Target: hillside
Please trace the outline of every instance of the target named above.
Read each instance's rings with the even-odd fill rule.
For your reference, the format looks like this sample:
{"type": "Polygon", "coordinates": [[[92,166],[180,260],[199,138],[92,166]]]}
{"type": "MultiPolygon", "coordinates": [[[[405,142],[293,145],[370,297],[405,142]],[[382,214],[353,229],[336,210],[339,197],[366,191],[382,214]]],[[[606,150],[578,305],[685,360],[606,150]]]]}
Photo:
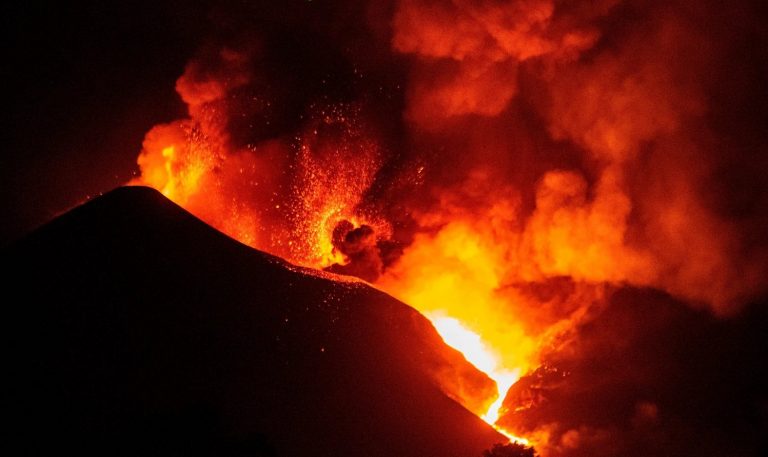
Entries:
{"type": "Polygon", "coordinates": [[[22,446],[28,454],[99,455],[451,456],[475,456],[504,438],[445,394],[454,389],[493,390],[491,381],[443,343],[429,322],[412,308],[360,282],[343,281],[289,265],[279,259],[247,247],[215,231],[150,188],[119,188],[59,217],[8,248],[3,254],[5,304],[6,371],[12,382],[5,401],[14,423],[9,432],[11,446],[22,446]]]}

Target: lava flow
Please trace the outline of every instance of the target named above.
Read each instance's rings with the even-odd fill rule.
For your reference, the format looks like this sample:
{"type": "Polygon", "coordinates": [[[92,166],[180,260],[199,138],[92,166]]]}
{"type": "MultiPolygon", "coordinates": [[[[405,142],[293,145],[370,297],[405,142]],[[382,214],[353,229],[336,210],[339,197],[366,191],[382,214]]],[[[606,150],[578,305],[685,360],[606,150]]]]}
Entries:
{"type": "Polygon", "coordinates": [[[460,351],[470,363],[485,373],[496,383],[498,396],[481,418],[512,440],[524,444],[529,444],[528,440],[513,435],[500,427],[496,426],[496,422],[499,418],[499,411],[509,389],[520,377],[519,372],[511,372],[498,365],[500,356],[486,346],[478,334],[464,327],[461,322],[456,319],[429,313],[426,315],[432,322],[446,344],[460,351]]]}

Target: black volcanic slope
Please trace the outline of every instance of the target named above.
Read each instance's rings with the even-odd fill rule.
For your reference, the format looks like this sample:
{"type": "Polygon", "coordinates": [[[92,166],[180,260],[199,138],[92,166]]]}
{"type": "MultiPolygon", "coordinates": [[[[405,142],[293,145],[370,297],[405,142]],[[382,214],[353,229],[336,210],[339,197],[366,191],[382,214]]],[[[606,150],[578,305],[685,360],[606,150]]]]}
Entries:
{"type": "Polygon", "coordinates": [[[20,455],[152,455],[420,456],[479,456],[481,451],[504,438],[438,389],[435,373],[452,371],[486,389],[489,382],[466,364],[456,352],[446,347],[428,322],[413,309],[361,283],[344,283],[313,275],[233,241],[199,221],[155,191],[147,188],[121,188],[71,211],[6,249],[2,254],[4,303],[3,332],[4,372],[11,385],[4,390],[4,414],[12,423],[3,442],[20,455]]]}

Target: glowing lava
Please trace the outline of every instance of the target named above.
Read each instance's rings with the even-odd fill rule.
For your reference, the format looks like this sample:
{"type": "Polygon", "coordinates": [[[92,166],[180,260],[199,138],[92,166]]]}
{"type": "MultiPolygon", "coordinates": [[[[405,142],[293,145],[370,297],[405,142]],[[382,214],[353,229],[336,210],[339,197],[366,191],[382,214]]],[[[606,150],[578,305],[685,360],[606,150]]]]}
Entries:
{"type": "Polygon", "coordinates": [[[498,396],[481,418],[511,440],[526,445],[530,444],[526,439],[515,436],[495,425],[499,417],[499,411],[509,389],[520,377],[519,370],[509,371],[500,365],[501,357],[482,340],[481,336],[465,327],[459,320],[436,313],[430,313],[425,316],[429,318],[446,344],[461,352],[469,362],[489,376],[496,383],[498,396]]]}
{"type": "Polygon", "coordinates": [[[494,424],[498,419],[500,406],[508,390],[519,378],[519,373],[508,371],[499,366],[499,356],[482,341],[480,335],[468,329],[456,319],[435,314],[426,314],[446,344],[460,351],[471,364],[488,375],[497,385],[498,397],[483,416],[484,420],[490,424],[494,424]]]}

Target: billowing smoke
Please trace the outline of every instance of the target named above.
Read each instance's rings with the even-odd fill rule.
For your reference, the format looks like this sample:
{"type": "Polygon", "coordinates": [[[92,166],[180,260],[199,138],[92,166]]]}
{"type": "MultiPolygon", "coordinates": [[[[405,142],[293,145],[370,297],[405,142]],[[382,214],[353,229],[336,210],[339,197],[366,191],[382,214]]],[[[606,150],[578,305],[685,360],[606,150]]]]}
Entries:
{"type": "MultiPolygon", "coordinates": [[[[748,228],[738,224],[716,199],[720,170],[729,160],[731,146],[719,130],[718,117],[739,115],[719,112],[716,98],[724,80],[731,78],[730,58],[753,31],[742,26],[750,23],[747,4],[724,13],[719,5],[678,2],[592,2],[582,5],[544,0],[511,2],[448,2],[402,1],[398,5],[393,22],[393,49],[413,56],[405,116],[413,126],[412,135],[434,147],[445,146],[451,154],[476,158],[470,166],[493,168],[498,181],[489,187],[513,184],[532,205],[511,217],[523,221],[514,250],[523,252],[531,271],[544,277],[563,275],[590,282],[603,281],[660,287],[682,297],[707,303],[723,313],[764,291],[766,274],[765,244],[755,245],[748,228]],[[525,163],[543,161],[542,167],[525,163]]],[[[761,211],[748,212],[739,219],[748,226],[761,211]]],[[[743,162],[744,167],[765,166],[765,160],[743,162]]],[[[754,129],[756,118],[742,119],[754,129]]]]}
{"type": "MultiPolygon", "coordinates": [[[[220,6],[210,13],[216,32],[179,78],[176,89],[188,107],[189,117],[148,132],[139,160],[142,175],[134,182],[152,185],[219,229],[248,244],[299,263],[364,278],[427,313],[446,313],[467,323],[496,349],[501,364],[519,375],[553,377],[546,364],[575,372],[585,369],[585,353],[609,351],[582,332],[594,322],[644,314],[630,307],[615,308],[604,290],[626,285],[659,289],[684,302],[730,317],[768,292],[768,192],[765,188],[768,103],[763,85],[768,78],[768,37],[765,6],[759,1],[740,0],[727,6],[711,1],[605,0],[587,3],[556,0],[401,0],[392,2],[297,2],[279,6],[258,2],[220,6]]],[[[612,435],[656,421],[660,408],[655,399],[638,394],[627,401],[635,409],[623,412],[627,428],[611,430],[583,421],[574,413],[570,424],[554,426],[557,414],[545,412],[509,416],[505,421],[514,428],[541,433],[542,448],[552,455],[597,455],[590,445],[619,446],[612,435]]],[[[568,408],[566,394],[556,405],[557,412],[568,408]]],[[[650,306],[651,321],[665,314],[650,306]]]]}

